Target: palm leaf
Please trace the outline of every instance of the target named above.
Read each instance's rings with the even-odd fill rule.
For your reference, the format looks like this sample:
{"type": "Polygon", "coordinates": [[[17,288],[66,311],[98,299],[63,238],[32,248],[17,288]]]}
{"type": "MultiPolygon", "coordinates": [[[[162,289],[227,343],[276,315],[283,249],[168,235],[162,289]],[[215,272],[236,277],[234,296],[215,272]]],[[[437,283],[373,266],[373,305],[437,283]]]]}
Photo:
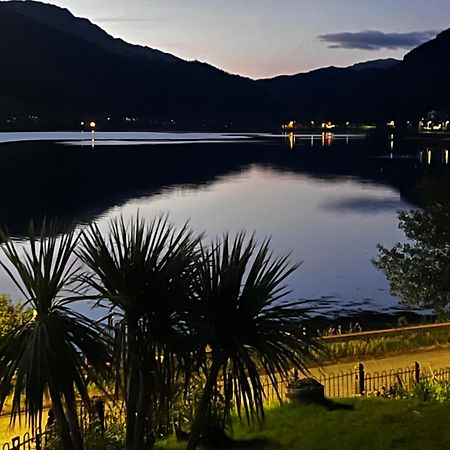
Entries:
{"type": "MultiPolygon", "coordinates": [[[[276,390],[279,382],[287,377],[293,366],[308,374],[308,366],[314,362],[313,351],[318,345],[311,335],[306,333],[303,324],[313,309],[313,305],[303,301],[284,302],[289,291],[284,283],[300,264],[291,264],[288,256],[275,258],[270,250],[270,239],[258,246],[253,236],[248,239],[244,233],[240,233],[232,240],[226,235],[212,245],[210,249],[201,248],[193,289],[194,293],[191,308],[191,319],[198,334],[199,351],[207,347],[211,348],[212,358],[207,380],[221,373],[226,405],[235,404],[239,415],[243,412],[248,420],[264,418],[264,391],[261,377],[263,373],[276,390]]],[[[200,425],[206,414],[206,409],[212,406],[208,398],[213,390],[213,384],[207,382],[203,400],[193,432],[189,449],[193,449],[201,429],[200,425]]],[[[225,421],[230,412],[229,407],[225,412],[225,421]]],[[[216,385],[220,380],[214,379],[216,385]]]]}
{"type": "Polygon", "coordinates": [[[47,227],[44,222],[38,237],[32,223],[29,229],[29,246],[24,247],[10,239],[5,232],[0,232],[1,246],[7,261],[0,264],[23,294],[26,303],[34,312],[31,318],[3,339],[0,344],[0,404],[1,408],[12,391],[13,400],[11,418],[13,423],[20,418],[22,404],[24,404],[26,418],[32,429],[41,424],[44,398],[50,391],[57,394],[61,399],[76,389],[83,401],[88,405],[89,399],[86,374],[93,376],[93,369],[98,373],[105,373],[107,369],[109,350],[106,340],[98,325],[70,307],[75,298],[67,296],[80,273],[80,268],[74,253],[79,237],[73,230],[62,236],[57,235],[54,226],[47,227]]]}

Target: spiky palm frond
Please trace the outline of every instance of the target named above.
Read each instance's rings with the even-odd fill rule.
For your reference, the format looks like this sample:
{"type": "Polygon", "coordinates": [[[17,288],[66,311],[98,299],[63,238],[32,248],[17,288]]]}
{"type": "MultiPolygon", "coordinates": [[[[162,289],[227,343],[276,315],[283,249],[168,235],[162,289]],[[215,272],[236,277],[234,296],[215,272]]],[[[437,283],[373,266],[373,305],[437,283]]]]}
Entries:
{"type": "Polygon", "coordinates": [[[227,236],[215,243],[210,250],[203,248],[200,255],[193,289],[195,293],[192,318],[195,322],[194,328],[198,330],[200,345],[211,347],[212,359],[209,376],[221,375],[225,392],[225,401],[229,406],[233,400],[239,413],[244,409],[247,419],[264,416],[263,402],[264,394],[261,377],[262,371],[276,388],[280,377],[285,378],[292,367],[308,372],[308,364],[313,361],[313,350],[317,345],[314,339],[305,332],[303,323],[314,306],[302,301],[286,303],[285,298],[289,293],[284,283],[286,279],[299,266],[290,264],[288,256],[275,258],[270,250],[270,240],[265,240],[259,247],[253,237],[247,239],[244,233],[239,233],[233,241],[227,236]]]}
{"type": "MultiPolygon", "coordinates": [[[[186,224],[179,229],[170,224],[166,216],[160,216],[147,224],[138,216],[127,224],[122,216],[111,221],[109,234],[105,236],[96,224],[92,224],[83,236],[81,248],[78,253],[81,259],[91,269],[91,274],[84,277],[85,283],[98,292],[100,298],[104,299],[114,315],[126,321],[125,328],[129,328],[134,323],[136,336],[142,331],[148,341],[171,346],[179,350],[185,344],[179,337],[185,335],[183,326],[191,290],[191,284],[195,255],[199,237],[195,236],[186,224]]],[[[129,331],[125,330],[121,335],[125,340],[129,331]]]]}
{"type": "Polygon", "coordinates": [[[86,283],[99,292],[100,296],[108,300],[111,308],[119,309],[122,313],[139,317],[146,315],[151,318],[155,315],[171,309],[172,303],[183,301],[188,293],[189,270],[192,264],[192,256],[198,240],[186,224],[178,230],[169,222],[166,216],[157,217],[147,225],[138,217],[127,224],[122,216],[112,220],[110,226],[109,233],[106,237],[96,224],[92,224],[83,237],[79,256],[91,270],[95,277],[86,277],[86,283]]]}
{"type": "Polygon", "coordinates": [[[78,238],[73,230],[62,236],[58,236],[52,227],[43,226],[38,238],[33,225],[29,227],[29,247],[24,247],[11,240],[5,233],[1,231],[2,249],[8,261],[0,263],[25,297],[27,306],[33,311],[33,315],[0,342],[0,407],[13,391],[12,420],[19,418],[23,399],[27,420],[33,428],[41,422],[44,397],[50,391],[58,396],[71,395],[77,390],[85,402],[89,401],[86,383],[86,376],[93,368],[101,373],[105,371],[109,352],[108,346],[96,325],[86,317],[70,308],[70,304],[74,299],[70,291],[79,270],[74,253],[78,238]]]}
{"type": "Polygon", "coordinates": [[[2,340],[0,347],[0,400],[2,405],[10,394],[10,388],[13,392],[12,413],[13,422],[20,416],[22,404],[24,404],[25,413],[31,427],[35,428],[42,418],[44,396],[48,395],[50,387],[61,396],[76,389],[85,404],[90,404],[86,376],[93,373],[92,369],[101,367],[105,374],[108,351],[105,351],[106,347],[93,323],[81,315],[69,310],[60,309],[43,316],[37,316],[21,327],[13,334],[2,340]]]}
{"type": "Polygon", "coordinates": [[[96,224],[91,225],[83,237],[79,256],[92,271],[84,281],[99,293],[99,297],[105,300],[116,317],[115,365],[117,375],[123,375],[122,385],[127,403],[127,448],[141,448],[145,427],[156,426],[154,414],[168,398],[165,391],[171,386],[174,373],[173,352],[180,352],[185,344],[186,307],[190,293],[194,256],[198,240],[186,224],[178,230],[170,224],[166,216],[158,217],[147,225],[138,217],[127,224],[121,216],[111,222],[108,235],[104,235],[96,224]],[[147,420],[141,419],[144,414],[147,420]]]}

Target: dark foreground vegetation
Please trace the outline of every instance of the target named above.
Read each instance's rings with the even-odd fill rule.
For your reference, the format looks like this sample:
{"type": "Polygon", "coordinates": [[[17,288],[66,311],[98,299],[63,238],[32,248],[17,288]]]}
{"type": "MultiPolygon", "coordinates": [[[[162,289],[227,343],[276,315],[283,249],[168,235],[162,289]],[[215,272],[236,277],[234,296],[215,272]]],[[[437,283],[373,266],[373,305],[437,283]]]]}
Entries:
{"type": "Polygon", "coordinates": [[[176,230],[163,217],[146,224],[138,217],[128,224],[121,219],[113,221],[106,233],[93,224],[83,232],[73,231],[57,236],[54,228],[43,226],[39,233],[31,225],[27,249],[1,233],[2,249],[8,262],[2,264],[26,299],[27,317],[5,332],[0,341],[0,407],[10,401],[12,421],[16,420],[24,410],[31,429],[41,424],[45,399],[50,398],[55,421],[56,447],[66,450],[82,450],[88,446],[78,412],[81,405],[94,422],[95,410],[90,399],[94,390],[108,400],[106,404],[115,406],[117,426],[124,434],[124,448],[137,450],[153,448],[157,439],[175,432],[179,438],[187,438],[187,448],[193,450],[201,439],[219,439],[230,422],[232,410],[252,423],[264,419],[264,397],[261,373],[276,387],[277,379],[286,379],[292,366],[304,372],[315,361],[312,353],[318,346],[302,325],[311,311],[311,305],[304,302],[286,302],[285,279],[298,267],[289,262],[288,257],[273,257],[267,240],[260,245],[242,232],[233,239],[225,236],[208,246],[186,226],[176,230]],[[76,304],[89,302],[103,318],[96,322],[82,314],[76,304]]]}

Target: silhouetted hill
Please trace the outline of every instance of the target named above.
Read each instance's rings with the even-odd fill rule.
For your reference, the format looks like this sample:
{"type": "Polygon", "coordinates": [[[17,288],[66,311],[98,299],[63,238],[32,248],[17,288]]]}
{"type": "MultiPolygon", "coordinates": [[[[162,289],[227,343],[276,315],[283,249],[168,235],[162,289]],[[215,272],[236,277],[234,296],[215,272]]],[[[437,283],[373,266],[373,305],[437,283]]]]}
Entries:
{"type": "Polygon", "coordinates": [[[392,58],[387,58],[385,59],[380,59],[367,61],[355,64],[348,67],[348,68],[356,71],[370,69],[387,69],[392,67],[396,65],[402,61],[392,58]]]}
{"type": "Polygon", "coordinates": [[[362,63],[346,68],[329,67],[307,73],[257,81],[227,73],[204,63],[186,61],[158,50],[130,44],[112,37],[88,20],[74,17],[68,10],[34,1],[0,1],[0,52],[2,60],[0,75],[0,119],[12,115],[46,115],[56,121],[62,118],[75,121],[91,116],[139,116],[160,121],[175,119],[194,122],[278,124],[291,117],[298,120],[373,121],[400,118],[415,119],[428,110],[450,110],[450,92],[447,85],[450,74],[450,31],[445,31],[431,41],[410,52],[401,63],[394,60],[379,60],[362,63]]]}
{"type": "Polygon", "coordinates": [[[355,66],[344,68],[331,67],[314,71],[310,73],[279,77],[261,81],[273,96],[279,99],[289,96],[291,107],[290,114],[299,119],[320,118],[325,119],[359,121],[367,120],[374,121],[383,121],[393,119],[415,119],[432,109],[450,112],[450,91],[447,87],[450,71],[450,29],[441,33],[434,39],[411,51],[401,62],[389,64],[371,62],[358,66],[364,70],[355,70],[355,66]]]}
{"type": "Polygon", "coordinates": [[[173,55],[150,48],[137,45],[130,44],[118,38],[113,38],[99,27],[91,23],[88,19],[82,18],[78,18],[72,15],[69,10],[52,5],[33,1],[11,1],[0,3],[0,13],[5,11],[18,13],[36,22],[66,33],[70,34],[96,46],[100,47],[117,55],[129,57],[137,56],[154,61],[176,62],[181,60],[173,55]]]}
{"type": "Polygon", "coordinates": [[[1,113],[48,113],[77,117],[81,114],[137,115],[143,114],[156,119],[174,119],[189,117],[195,119],[238,119],[255,116],[262,120],[272,111],[272,106],[266,101],[264,93],[255,81],[226,73],[209,65],[197,62],[188,62],[154,50],[127,44],[106,34],[88,21],[74,18],[67,10],[35,2],[0,2],[0,52],[4,66],[0,72],[0,85],[1,113]]]}
{"type": "Polygon", "coordinates": [[[450,29],[439,34],[436,38],[421,45],[410,52],[406,55],[403,62],[399,67],[399,72],[397,75],[400,81],[395,84],[401,89],[404,110],[414,108],[418,108],[423,111],[427,111],[431,109],[445,111],[450,114],[450,91],[449,87],[450,73],[450,29]]]}

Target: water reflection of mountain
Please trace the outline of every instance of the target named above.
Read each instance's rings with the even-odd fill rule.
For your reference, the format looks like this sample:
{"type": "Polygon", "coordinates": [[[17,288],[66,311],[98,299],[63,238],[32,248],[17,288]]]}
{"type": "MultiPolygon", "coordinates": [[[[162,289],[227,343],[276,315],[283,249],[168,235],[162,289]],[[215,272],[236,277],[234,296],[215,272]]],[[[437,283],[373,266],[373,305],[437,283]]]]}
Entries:
{"type": "Polygon", "coordinates": [[[22,236],[31,217],[39,221],[45,216],[58,219],[64,226],[72,222],[81,223],[90,221],[110,208],[134,198],[153,195],[165,188],[183,185],[193,187],[212,183],[217,177],[226,175],[256,164],[272,167],[276,170],[309,175],[323,180],[350,177],[391,186],[397,189],[405,200],[418,204],[414,190],[420,180],[433,171],[433,167],[420,163],[414,150],[414,158],[385,158],[385,152],[365,141],[348,147],[337,143],[331,148],[309,148],[306,144],[297,146],[292,151],[286,146],[271,143],[217,144],[134,147],[73,147],[47,143],[31,143],[5,144],[0,147],[0,160],[2,164],[2,192],[0,204],[0,223],[7,226],[12,234],[22,236]]]}

